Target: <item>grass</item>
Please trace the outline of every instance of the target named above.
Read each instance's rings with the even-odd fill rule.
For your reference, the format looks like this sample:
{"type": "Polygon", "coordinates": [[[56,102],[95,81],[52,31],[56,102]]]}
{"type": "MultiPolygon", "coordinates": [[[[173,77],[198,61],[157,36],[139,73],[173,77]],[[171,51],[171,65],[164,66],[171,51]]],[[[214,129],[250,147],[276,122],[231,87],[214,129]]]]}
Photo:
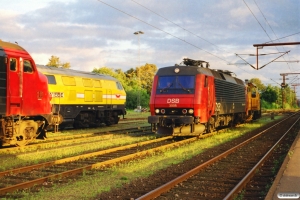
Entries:
{"type": "MultiPolygon", "coordinates": [[[[239,137],[252,130],[272,121],[269,119],[263,119],[251,124],[247,124],[241,127],[218,134],[212,137],[189,144],[176,149],[169,150],[159,154],[154,154],[146,159],[133,161],[114,167],[108,169],[104,171],[94,171],[94,174],[88,176],[84,176],[75,180],[71,180],[66,184],[62,185],[58,184],[50,188],[44,188],[43,191],[35,194],[30,193],[26,193],[23,198],[26,199],[95,199],[101,192],[108,191],[112,188],[122,187],[123,184],[138,178],[145,178],[159,170],[164,169],[172,165],[184,162],[184,161],[193,157],[211,148],[239,137]]],[[[275,119],[280,117],[276,116],[275,119]]]]}
{"type": "Polygon", "coordinates": [[[244,198],[245,192],[244,188],[234,199],[235,200],[243,200],[244,198]]]}
{"type": "Polygon", "coordinates": [[[56,148],[52,150],[42,151],[37,151],[28,153],[24,153],[15,155],[13,154],[9,155],[1,156],[1,161],[2,163],[0,167],[0,171],[8,170],[14,168],[38,163],[64,158],[71,156],[79,155],[87,152],[99,150],[117,146],[122,146],[124,145],[142,141],[146,141],[154,138],[156,136],[133,137],[125,135],[112,135],[111,137],[105,140],[95,141],[97,142],[92,142],[84,144],[80,144],[73,146],[68,147],[56,148]]]}
{"type": "Polygon", "coordinates": [[[127,115],[126,113],[125,118],[129,119],[132,118],[144,118],[142,117],[148,118],[146,117],[150,116],[150,112],[137,112],[133,110],[127,110],[127,115]]]}

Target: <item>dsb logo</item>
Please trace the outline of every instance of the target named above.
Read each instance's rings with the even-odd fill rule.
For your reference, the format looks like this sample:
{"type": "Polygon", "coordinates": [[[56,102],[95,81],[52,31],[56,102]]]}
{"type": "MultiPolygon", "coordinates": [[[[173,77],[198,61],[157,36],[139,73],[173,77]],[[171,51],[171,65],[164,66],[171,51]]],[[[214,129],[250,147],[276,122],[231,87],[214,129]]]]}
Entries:
{"type": "Polygon", "coordinates": [[[173,99],[169,98],[167,99],[167,103],[179,103],[179,98],[171,98],[173,99]]]}

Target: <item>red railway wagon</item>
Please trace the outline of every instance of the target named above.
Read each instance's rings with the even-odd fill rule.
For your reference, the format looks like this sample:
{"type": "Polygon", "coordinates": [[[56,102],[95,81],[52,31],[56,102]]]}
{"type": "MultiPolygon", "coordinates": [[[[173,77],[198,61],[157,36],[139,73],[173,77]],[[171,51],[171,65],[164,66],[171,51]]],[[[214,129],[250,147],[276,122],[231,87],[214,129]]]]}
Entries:
{"type": "Polygon", "coordinates": [[[177,65],[168,67],[160,68],[154,78],[150,101],[150,106],[151,116],[148,117],[148,122],[151,123],[152,131],[156,131],[163,134],[168,134],[176,136],[187,135],[199,135],[199,133],[210,132],[218,127],[240,123],[260,116],[260,111],[259,94],[255,85],[251,83],[245,83],[242,80],[232,76],[232,72],[221,70],[208,69],[209,64],[204,61],[197,61],[187,58],[183,60],[186,66],[177,65]],[[205,63],[207,67],[202,67],[205,63]]]}
{"type": "Polygon", "coordinates": [[[6,42],[0,40],[0,122],[1,126],[0,135],[0,146],[5,145],[15,145],[22,146],[35,139],[39,136],[41,138],[45,137],[45,130],[47,126],[55,121],[55,116],[52,115],[50,102],[51,98],[48,89],[48,85],[46,76],[39,72],[38,72],[34,61],[27,51],[17,44],[6,42]]]}

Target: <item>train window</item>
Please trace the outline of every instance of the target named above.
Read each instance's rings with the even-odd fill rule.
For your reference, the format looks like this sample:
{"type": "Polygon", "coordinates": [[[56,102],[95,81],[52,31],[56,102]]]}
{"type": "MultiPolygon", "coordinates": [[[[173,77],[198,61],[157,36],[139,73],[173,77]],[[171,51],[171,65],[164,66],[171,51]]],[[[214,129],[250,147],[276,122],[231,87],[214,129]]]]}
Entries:
{"type": "Polygon", "coordinates": [[[94,87],[99,88],[103,87],[102,86],[100,80],[94,80],[94,87]]]}
{"type": "Polygon", "coordinates": [[[157,93],[177,94],[194,93],[195,77],[196,76],[162,76],[160,77],[159,77],[157,89],[157,93]]]}
{"type": "Polygon", "coordinates": [[[252,98],[256,98],[256,88],[252,88],[251,98],[252,96],[252,98]]]}
{"type": "Polygon", "coordinates": [[[26,73],[32,73],[33,72],[33,68],[30,61],[28,60],[24,60],[23,65],[23,72],[26,73]]]}
{"type": "Polygon", "coordinates": [[[119,90],[123,90],[123,88],[121,84],[122,83],[116,82],[117,87],[119,90]]]}
{"type": "Polygon", "coordinates": [[[10,58],[10,70],[12,71],[16,71],[17,69],[17,59],[15,58],[10,58]]]}
{"type": "Polygon", "coordinates": [[[75,78],[73,77],[66,76],[62,76],[62,81],[64,85],[69,86],[76,86],[75,78]]]}
{"type": "Polygon", "coordinates": [[[83,83],[83,86],[88,87],[93,87],[93,80],[91,79],[84,78],[82,79],[83,83]]]}
{"type": "Polygon", "coordinates": [[[54,75],[46,75],[46,76],[48,80],[48,84],[51,84],[56,85],[56,80],[54,75]]]}

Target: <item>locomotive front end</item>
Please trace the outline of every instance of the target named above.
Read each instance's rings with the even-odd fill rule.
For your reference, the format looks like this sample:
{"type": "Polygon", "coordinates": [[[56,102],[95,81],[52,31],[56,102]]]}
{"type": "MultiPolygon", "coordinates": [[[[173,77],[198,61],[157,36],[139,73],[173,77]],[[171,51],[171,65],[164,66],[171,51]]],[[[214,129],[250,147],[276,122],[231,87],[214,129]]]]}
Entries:
{"type": "Polygon", "coordinates": [[[200,77],[197,72],[197,68],[188,68],[185,66],[174,66],[172,67],[167,67],[159,69],[154,79],[150,102],[150,106],[151,116],[148,117],[148,121],[151,125],[153,131],[159,134],[179,136],[186,135],[199,135],[199,132],[204,132],[205,126],[200,123],[200,109],[201,99],[198,94],[200,90],[201,85],[199,81],[200,77]]]}

